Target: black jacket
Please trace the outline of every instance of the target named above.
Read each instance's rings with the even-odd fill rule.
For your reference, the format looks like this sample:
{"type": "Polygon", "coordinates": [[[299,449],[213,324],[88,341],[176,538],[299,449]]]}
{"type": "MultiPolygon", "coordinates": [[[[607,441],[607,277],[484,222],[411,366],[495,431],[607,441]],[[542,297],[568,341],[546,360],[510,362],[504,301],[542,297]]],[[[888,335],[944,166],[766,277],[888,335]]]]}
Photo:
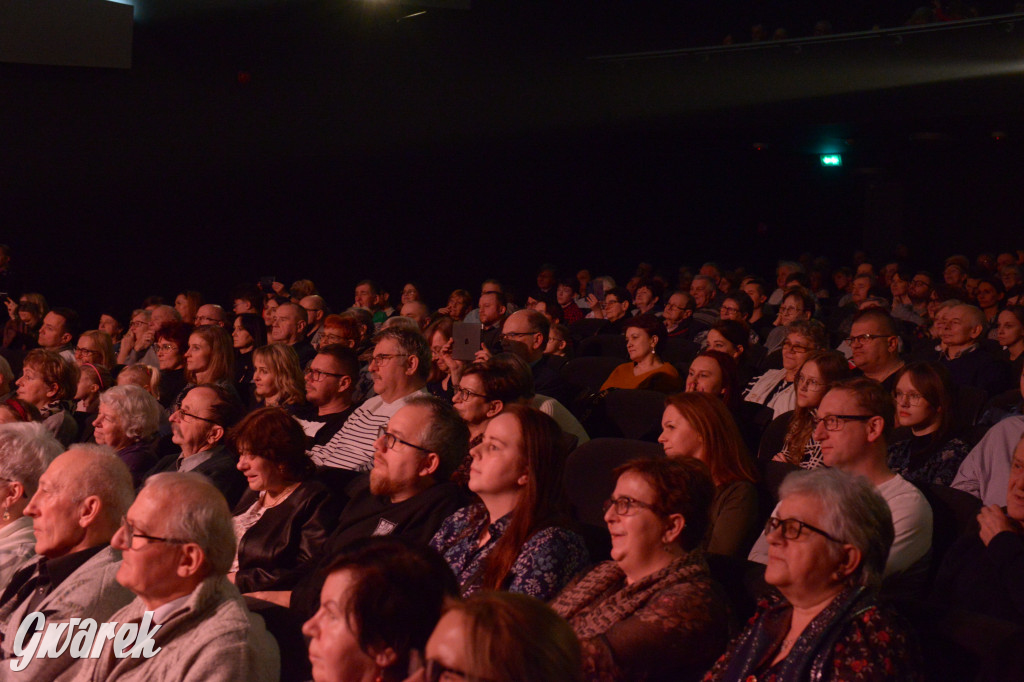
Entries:
{"type": "MultiPolygon", "coordinates": [[[[291,589],[301,576],[312,568],[319,556],[324,542],[337,523],[340,510],[338,499],[318,480],[306,480],[279,505],[267,509],[261,518],[238,539],[239,570],[235,577],[235,584],[241,592],[291,589]]],[[[234,509],[235,516],[244,512],[258,500],[258,493],[248,489],[234,509]]]]}
{"type": "MultiPolygon", "coordinates": [[[[229,508],[234,508],[243,494],[248,488],[247,482],[243,474],[236,469],[237,458],[222,445],[218,444],[213,449],[213,454],[191,471],[205,475],[225,497],[229,508]]],[[[174,453],[161,458],[153,468],[147,473],[146,477],[159,473],[177,471],[177,459],[181,453],[174,453]]]]}

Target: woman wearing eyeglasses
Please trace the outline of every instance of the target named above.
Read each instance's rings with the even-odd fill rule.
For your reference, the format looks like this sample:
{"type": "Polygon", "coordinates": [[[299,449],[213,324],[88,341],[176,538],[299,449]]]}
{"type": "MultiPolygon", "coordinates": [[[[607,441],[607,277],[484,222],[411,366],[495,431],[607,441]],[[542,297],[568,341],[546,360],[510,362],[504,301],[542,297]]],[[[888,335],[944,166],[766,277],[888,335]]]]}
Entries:
{"type": "Polygon", "coordinates": [[[888,462],[890,469],[912,482],[951,485],[961,464],[969,452],[968,446],[961,439],[949,437],[952,420],[952,384],[948,371],[939,363],[920,362],[908,364],[899,372],[894,393],[899,427],[910,427],[911,437],[888,446],[888,462]]]}
{"type": "Polygon", "coordinates": [[[566,456],[561,429],[552,418],[534,408],[512,405],[488,422],[482,443],[473,449],[468,487],[481,501],[457,511],[446,519],[431,541],[431,546],[441,552],[455,573],[464,595],[482,589],[501,589],[528,594],[544,600],[551,599],[588,561],[584,540],[576,533],[564,527],[562,473],[566,456]]]}
{"type": "Polygon", "coordinates": [[[552,607],[570,623],[582,643],[585,679],[594,681],[629,680],[697,680],[723,650],[728,638],[726,606],[714,589],[701,546],[708,524],[708,512],[715,490],[706,465],[695,459],[634,460],[616,469],[617,483],[606,505],[605,518],[612,539],[611,560],[599,564],[552,601],[552,607]]]}
{"type": "Polygon", "coordinates": [[[894,535],[891,512],[886,502],[866,479],[829,469],[790,473],[781,486],[781,502],[764,529],[770,546],[765,579],[779,593],[761,601],[755,617],[704,678],[705,682],[736,682],[752,680],[921,680],[921,659],[911,632],[895,614],[877,605],[875,597],[894,535]]]}
{"type": "Polygon", "coordinates": [[[796,395],[795,376],[811,352],[827,349],[827,332],[820,322],[813,320],[797,320],[787,326],[787,336],[782,345],[782,368],[768,370],[756,378],[746,390],[744,394],[744,402],[766,407],[772,409],[774,418],[793,410],[796,404],[796,395]]]}
{"type": "Polygon", "coordinates": [[[253,354],[254,373],[253,378],[254,396],[259,406],[275,406],[283,408],[293,415],[306,405],[305,379],[296,352],[289,346],[282,344],[272,344],[256,349],[253,354]]]}
{"type": "Polygon", "coordinates": [[[230,446],[238,455],[238,468],[246,478],[249,488],[234,509],[234,522],[238,546],[235,562],[228,577],[244,592],[290,590],[301,575],[313,569],[323,542],[336,525],[340,510],[340,503],[323,484],[312,478],[314,465],[305,452],[305,435],[300,425],[281,408],[267,407],[252,411],[233,429],[229,437],[230,446]]]}
{"type": "Polygon", "coordinates": [[[436,552],[395,537],[373,537],[355,542],[326,569],[327,576],[320,594],[319,610],[303,626],[303,632],[309,639],[308,651],[314,682],[394,682],[405,679],[411,659],[423,650],[440,617],[445,599],[458,597],[458,587],[448,566],[436,552]]]}
{"type": "Polygon", "coordinates": [[[793,378],[796,389],[796,405],[793,411],[777,417],[766,429],[760,441],[759,458],[761,462],[772,460],[788,462],[810,470],[822,465],[820,444],[813,438],[814,426],[813,417],[818,406],[831,384],[850,375],[849,363],[842,354],[834,351],[817,351],[808,354],[806,360],[793,378]]]}
{"type": "Polygon", "coordinates": [[[163,325],[157,330],[154,344],[160,372],[160,393],[158,400],[165,409],[171,410],[175,400],[187,383],[185,375],[185,354],[193,329],[191,325],[178,321],[172,321],[163,325]]]}

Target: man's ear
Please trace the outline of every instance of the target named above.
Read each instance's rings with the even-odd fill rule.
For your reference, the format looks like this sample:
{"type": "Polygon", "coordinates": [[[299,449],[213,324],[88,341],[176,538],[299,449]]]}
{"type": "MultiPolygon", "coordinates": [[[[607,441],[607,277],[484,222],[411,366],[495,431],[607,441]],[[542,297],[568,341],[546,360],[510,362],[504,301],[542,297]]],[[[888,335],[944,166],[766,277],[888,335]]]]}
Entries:
{"type": "Polygon", "coordinates": [[[78,525],[83,528],[87,528],[95,522],[101,514],[102,508],[102,503],[99,497],[95,495],[87,496],[80,504],[78,515],[78,525]]]}
{"type": "Polygon", "coordinates": [[[434,452],[430,452],[423,458],[423,462],[420,468],[419,473],[420,476],[428,476],[434,474],[438,469],[440,465],[440,460],[438,455],[434,452]]]}
{"type": "Polygon", "coordinates": [[[206,442],[212,445],[220,441],[225,436],[225,430],[223,426],[214,423],[211,427],[207,435],[206,442]]]}
{"type": "Polygon", "coordinates": [[[337,392],[340,394],[346,392],[352,388],[353,381],[351,376],[343,376],[339,378],[339,387],[337,392]]]}
{"type": "Polygon", "coordinates": [[[182,550],[177,569],[177,575],[183,578],[196,575],[203,571],[206,564],[206,558],[205,553],[199,545],[195,543],[190,542],[182,545],[182,550]]]}
{"type": "Polygon", "coordinates": [[[875,415],[871,417],[867,422],[868,428],[868,438],[869,442],[874,442],[881,438],[884,431],[884,419],[880,416],[875,415]]]}
{"type": "Polygon", "coordinates": [[[297,320],[297,329],[300,333],[304,331],[308,324],[308,320],[301,318],[297,320]]]}
{"type": "Polygon", "coordinates": [[[66,332],[60,336],[61,341],[61,345],[65,345],[70,343],[73,341],[73,337],[70,333],[66,332]]]}
{"type": "Polygon", "coordinates": [[[410,355],[408,359],[409,359],[409,364],[405,372],[406,376],[415,376],[417,373],[419,365],[419,358],[415,355],[410,355]]]}

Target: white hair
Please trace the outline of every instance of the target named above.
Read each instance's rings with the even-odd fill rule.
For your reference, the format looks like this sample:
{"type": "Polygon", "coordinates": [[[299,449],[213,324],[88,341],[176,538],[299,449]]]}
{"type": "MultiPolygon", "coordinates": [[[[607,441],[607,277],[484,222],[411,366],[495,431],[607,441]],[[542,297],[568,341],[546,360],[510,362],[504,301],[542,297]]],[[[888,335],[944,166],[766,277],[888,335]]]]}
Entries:
{"type": "Polygon", "coordinates": [[[156,399],[148,392],[139,386],[132,384],[113,387],[100,394],[100,404],[113,409],[127,438],[133,442],[147,439],[157,432],[159,426],[160,406],[156,399]]]}

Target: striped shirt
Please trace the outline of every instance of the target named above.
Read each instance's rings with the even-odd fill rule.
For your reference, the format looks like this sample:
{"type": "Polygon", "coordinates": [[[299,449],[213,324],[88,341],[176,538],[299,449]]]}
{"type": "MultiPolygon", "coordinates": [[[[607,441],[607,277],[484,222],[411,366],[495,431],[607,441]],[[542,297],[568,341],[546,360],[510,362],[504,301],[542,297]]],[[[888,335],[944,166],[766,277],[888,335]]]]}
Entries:
{"type": "Polygon", "coordinates": [[[426,393],[425,389],[421,389],[387,404],[379,395],[369,399],[353,412],[339,431],[325,445],[317,445],[309,450],[309,455],[317,465],[358,471],[371,469],[373,461],[374,444],[377,440],[379,427],[387,424],[391,417],[403,407],[408,399],[415,395],[426,393]]]}

